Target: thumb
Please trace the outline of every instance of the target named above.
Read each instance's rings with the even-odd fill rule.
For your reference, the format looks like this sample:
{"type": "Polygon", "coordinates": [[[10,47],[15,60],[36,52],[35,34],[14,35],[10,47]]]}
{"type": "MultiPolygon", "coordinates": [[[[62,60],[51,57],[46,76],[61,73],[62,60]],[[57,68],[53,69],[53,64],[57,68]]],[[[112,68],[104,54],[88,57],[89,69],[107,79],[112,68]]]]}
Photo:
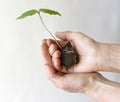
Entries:
{"type": "Polygon", "coordinates": [[[65,32],[56,32],[56,34],[55,34],[57,38],[61,39],[62,40],[68,40],[69,41],[73,40],[73,36],[74,38],[73,34],[74,36],[73,32],[67,31],[65,32]]]}

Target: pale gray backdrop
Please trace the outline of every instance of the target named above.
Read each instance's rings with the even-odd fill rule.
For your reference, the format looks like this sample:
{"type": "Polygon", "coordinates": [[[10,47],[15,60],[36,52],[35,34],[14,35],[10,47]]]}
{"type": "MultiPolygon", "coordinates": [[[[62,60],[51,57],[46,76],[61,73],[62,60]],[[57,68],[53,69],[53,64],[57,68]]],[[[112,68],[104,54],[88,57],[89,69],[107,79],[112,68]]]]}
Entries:
{"type": "MultiPolygon", "coordinates": [[[[41,56],[40,46],[42,38],[51,38],[42,26],[37,15],[31,18],[29,18],[20,21],[16,21],[16,17],[24,11],[32,8],[39,9],[40,7],[45,8],[55,9],[62,13],[62,17],[55,16],[51,16],[43,14],[45,22],[51,31],[54,33],[57,31],[67,31],[65,30],[78,31],[83,32],[89,36],[99,41],[111,43],[120,43],[120,0],[0,0],[0,102],[95,102],[92,99],[82,94],[68,93],[60,90],[56,88],[48,81],[45,73],[43,67],[43,62],[41,56]]],[[[102,73],[110,79],[120,82],[120,75],[115,73],[102,73]]]]}

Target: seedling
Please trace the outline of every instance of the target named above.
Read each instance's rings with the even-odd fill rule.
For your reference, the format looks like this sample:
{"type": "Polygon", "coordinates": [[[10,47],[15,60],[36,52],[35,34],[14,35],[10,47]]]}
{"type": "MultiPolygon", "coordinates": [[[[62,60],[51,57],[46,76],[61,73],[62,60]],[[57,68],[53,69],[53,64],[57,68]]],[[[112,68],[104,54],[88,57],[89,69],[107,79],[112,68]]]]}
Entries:
{"type": "Polygon", "coordinates": [[[69,42],[64,46],[62,47],[59,43],[54,36],[47,27],[44,22],[41,15],[41,12],[52,15],[57,15],[61,16],[61,15],[58,11],[47,9],[42,8],[38,10],[33,9],[25,12],[17,18],[17,20],[27,18],[25,17],[36,15],[34,14],[38,14],[39,17],[42,24],[46,30],[52,37],[56,42],[56,43],[58,46],[61,52],[61,59],[62,65],[64,65],[67,70],[74,64],[77,64],[79,60],[78,58],[78,54],[76,52],[73,48],[70,42],[69,42]]]}
{"type": "Polygon", "coordinates": [[[58,12],[53,10],[48,9],[44,9],[42,8],[38,10],[33,9],[25,12],[16,19],[18,20],[19,19],[23,19],[29,16],[34,16],[32,15],[38,14],[39,18],[40,18],[41,22],[46,30],[52,37],[56,42],[60,49],[61,49],[61,46],[60,45],[54,36],[47,27],[44,22],[41,15],[41,12],[52,15],[57,15],[61,16],[62,15],[58,12]]]}

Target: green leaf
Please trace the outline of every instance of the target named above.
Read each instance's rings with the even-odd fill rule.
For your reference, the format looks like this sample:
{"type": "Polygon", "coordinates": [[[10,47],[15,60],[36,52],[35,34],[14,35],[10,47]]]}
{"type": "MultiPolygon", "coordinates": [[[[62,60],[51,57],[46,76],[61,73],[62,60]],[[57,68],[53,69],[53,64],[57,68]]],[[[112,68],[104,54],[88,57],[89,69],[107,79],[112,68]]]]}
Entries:
{"type": "Polygon", "coordinates": [[[38,13],[38,11],[34,9],[30,10],[25,12],[16,19],[23,19],[29,16],[31,16],[37,13],[38,13]]]}
{"type": "Polygon", "coordinates": [[[41,8],[40,10],[39,8],[39,12],[47,13],[48,14],[53,15],[57,15],[61,16],[62,15],[58,12],[53,10],[41,8]]]}

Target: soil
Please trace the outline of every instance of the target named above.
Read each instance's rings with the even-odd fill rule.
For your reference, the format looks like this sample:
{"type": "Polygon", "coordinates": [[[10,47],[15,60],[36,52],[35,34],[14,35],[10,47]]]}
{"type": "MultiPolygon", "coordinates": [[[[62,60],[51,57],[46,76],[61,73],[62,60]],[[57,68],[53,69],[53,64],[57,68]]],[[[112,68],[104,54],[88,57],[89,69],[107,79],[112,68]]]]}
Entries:
{"type": "Polygon", "coordinates": [[[70,42],[67,42],[65,46],[62,47],[61,54],[61,63],[66,69],[67,70],[72,66],[75,64],[77,64],[79,62],[79,58],[78,54],[73,47],[70,42]]]}

